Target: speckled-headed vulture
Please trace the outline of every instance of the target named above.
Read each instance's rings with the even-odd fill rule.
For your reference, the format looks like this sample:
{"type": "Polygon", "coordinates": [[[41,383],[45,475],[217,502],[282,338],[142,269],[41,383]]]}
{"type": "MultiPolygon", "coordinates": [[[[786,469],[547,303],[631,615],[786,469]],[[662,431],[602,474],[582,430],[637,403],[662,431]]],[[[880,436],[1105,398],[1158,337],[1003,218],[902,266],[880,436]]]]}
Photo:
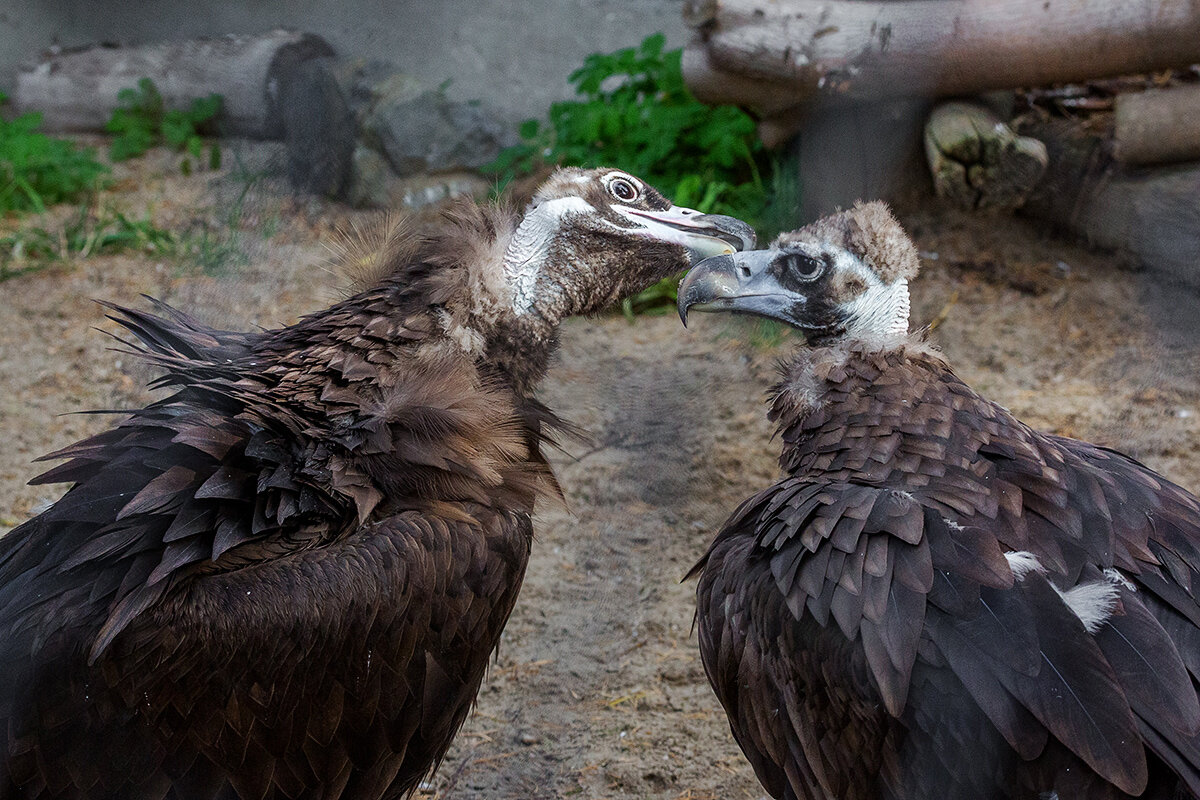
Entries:
{"type": "Polygon", "coordinates": [[[60,501],[0,539],[0,799],[257,800],[296,798],[367,800],[404,797],[434,769],[466,716],[516,598],[529,557],[534,499],[555,486],[541,449],[558,421],[533,395],[555,345],[555,326],[568,315],[598,311],[703,257],[750,246],[754,235],[742,222],[675,207],[639,179],[619,171],[563,169],[548,179],[523,213],[465,203],[448,212],[430,234],[390,237],[374,255],[383,276],[363,291],[289,327],[252,333],[216,331],[161,303],[152,313],[111,306],[111,317],[126,328],[130,346],[163,372],[156,385],[171,392],[102,433],[49,456],[66,460],[35,480],[72,484],[60,501]]]}
{"type": "Polygon", "coordinates": [[[747,313],[782,321],[802,332],[807,342],[783,369],[769,410],[782,442],[782,478],[739,506],[698,565],[698,628],[703,665],[741,747],[772,797],[811,800],[982,800],[1005,798],[1184,798],[1200,796],[1200,601],[1200,504],[1194,496],[1132,459],[1102,446],[1034,431],[960,381],[940,353],[908,330],[908,282],[918,271],[917,251],[885,206],[869,202],[779,237],[769,249],[707,259],[691,271],[680,288],[680,308],[747,313]]]}

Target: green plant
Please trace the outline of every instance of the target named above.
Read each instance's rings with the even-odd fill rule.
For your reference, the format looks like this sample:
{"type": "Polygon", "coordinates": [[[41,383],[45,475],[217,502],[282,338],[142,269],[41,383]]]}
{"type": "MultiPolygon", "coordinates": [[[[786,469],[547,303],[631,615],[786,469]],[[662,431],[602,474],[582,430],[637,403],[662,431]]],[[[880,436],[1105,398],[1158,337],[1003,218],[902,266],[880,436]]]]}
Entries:
{"type": "Polygon", "coordinates": [[[661,280],[631,298],[625,298],[621,303],[621,310],[624,316],[630,321],[634,321],[634,317],[639,314],[658,316],[674,312],[678,294],[678,276],[661,280]]]}
{"type": "MultiPolygon", "coordinates": [[[[126,88],[119,91],[118,98],[122,105],[114,110],[105,128],[114,135],[110,147],[110,156],[116,162],[140,155],[152,147],[162,143],[186,154],[180,164],[182,173],[191,174],[193,158],[199,160],[203,152],[203,133],[220,112],[223,100],[220,94],[211,94],[207,97],[194,99],[188,109],[167,109],[161,94],[151,79],[143,78],[138,81],[137,88],[126,88]]],[[[208,164],[213,169],[220,167],[221,157],[219,145],[214,141],[209,149],[208,164]]]]}
{"type": "Polygon", "coordinates": [[[219,274],[249,261],[244,232],[248,222],[265,240],[273,237],[280,227],[279,215],[258,210],[247,215],[246,206],[266,172],[250,170],[238,157],[226,180],[236,191],[233,195],[218,199],[211,208],[199,210],[189,223],[178,229],[164,229],[156,226],[149,215],[137,218],[95,200],[76,209],[52,230],[42,226],[27,225],[0,237],[0,281],[45,268],[59,262],[116,252],[135,252],[174,263],[180,271],[219,274]]]}
{"type": "MultiPolygon", "coordinates": [[[[0,211],[44,211],[46,206],[65,201],[74,200],[95,189],[107,170],[95,157],[95,150],[78,147],[70,141],[50,137],[38,131],[42,118],[39,113],[25,113],[8,122],[0,116],[0,211]]],[[[0,92],[0,105],[7,103],[7,97],[0,92]]]]}
{"type": "Polygon", "coordinates": [[[708,107],[693,98],[684,85],[681,69],[681,50],[664,51],[665,38],[661,33],[648,36],[638,47],[587,56],[583,65],[567,78],[582,99],[554,103],[549,110],[549,124],[527,119],[520,127],[521,143],[503,151],[490,167],[502,184],[547,162],[588,167],[605,165],[619,167],[645,178],[679,202],[709,213],[730,213],[753,221],[766,206],[767,196],[760,173],[768,162],[756,137],[754,120],[735,106],[708,107]]]}
{"type": "Polygon", "coordinates": [[[27,226],[0,238],[0,280],[39,270],[53,263],[69,259],[125,251],[135,251],[163,257],[178,258],[186,252],[187,242],[174,232],[157,228],[149,218],[135,219],[111,208],[98,210],[84,205],[53,232],[42,226],[27,226]]]}

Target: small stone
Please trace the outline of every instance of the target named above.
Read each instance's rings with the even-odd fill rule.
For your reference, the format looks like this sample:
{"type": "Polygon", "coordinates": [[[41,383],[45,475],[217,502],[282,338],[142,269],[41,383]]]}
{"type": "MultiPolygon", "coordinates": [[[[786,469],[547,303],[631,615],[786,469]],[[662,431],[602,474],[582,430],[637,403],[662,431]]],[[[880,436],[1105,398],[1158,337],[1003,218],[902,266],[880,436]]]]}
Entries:
{"type": "Polygon", "coordinates": [[[521,733],[518,738],[518,740],[522,745],[529,746],[535,745],[541,743],[541,737],[533,733],[527,731],[521,733]]]}
{"type": "Polygon", "coordinates": [[[475,174],[466,172],[434,175],[420,175],[410,178],[402,178],[391,181],[389,188],[389,204],[412,210],[435,204],[457,196],[467,195],[479,197],[485,195],[490,187],[490,182],[475,174]]]}
{"type": "Polygon", "coordinates": [[[393,175],[389,165],[382,155],[370,148],[359,144],[355,149],[353,154],[350,184],[347,193],[347,202],[356,207],[377,208],[388,206],[390,198],[390,185],[393,175]]]}
{"type": "Polygon", "coordinates": [[[494,160],[502,148],[517,142],[516,133],[487,105],[455,102],[436,91],[426,91],[414,98],[402,100],[381,100],[363,122],[363,134],[376,141],[398,175],[406,176],[424,172],[435,172],[477,168],[494,160]]]}

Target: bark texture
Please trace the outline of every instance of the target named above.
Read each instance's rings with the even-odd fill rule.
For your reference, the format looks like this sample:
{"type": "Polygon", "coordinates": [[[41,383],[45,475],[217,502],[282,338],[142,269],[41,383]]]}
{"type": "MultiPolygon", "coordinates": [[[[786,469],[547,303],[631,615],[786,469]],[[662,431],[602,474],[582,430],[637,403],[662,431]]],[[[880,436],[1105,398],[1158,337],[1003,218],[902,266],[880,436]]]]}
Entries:
{"type": "Polygon", "coordinates": [[[135,86],[140,78],[151,78],[160,91],[168,108],[184,107],[194,99],[218,92],[225,99],[219,121],[223,134],[278,139],[285,133],[282,105],[287,88],[297,78],[301,65],[310,59],[335,55],[331,46],[318,35],[276,29],[260,35],[242,35],[135,46],[97,46],[51,55],[21,70],[13,99],[18,110],[42,112],[44,130],[52,132],[102,131],[118,101],[118,91],[135,86]]]}
{"type": "Polygon", "coordinates": [[[1118,95],[1115,104],[1115,156],[1124,163],[1138,165],[1151,165],[1200,159],[1200,84],[1118,95]]]}
{"type": "Polygon", "coordinates": [[[986,0],[903,0],[899,2],[871,2],[796,0],[699,0],[689,3],[684,15],[700,33],[685,51],[684,73],[690,89],[705,102],[744,104],[762,115],[772,143],[799,129],[795,109],[819,98],[860,101],[896,96],[949,96],[1017,86],[1040,85],[1185,65],[1200,60],[1200,8],[1183,0],[1145,0],[1135,3],[1088,0],[1072,3],[1019,0],[997,3],[986,0]]]}

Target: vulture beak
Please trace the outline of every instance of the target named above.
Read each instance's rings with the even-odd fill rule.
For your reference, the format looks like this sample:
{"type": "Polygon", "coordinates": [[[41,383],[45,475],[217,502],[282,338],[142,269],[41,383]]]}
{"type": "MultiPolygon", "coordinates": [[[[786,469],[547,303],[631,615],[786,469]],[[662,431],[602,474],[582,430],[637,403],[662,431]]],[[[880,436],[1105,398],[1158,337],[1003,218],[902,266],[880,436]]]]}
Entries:
{"type": "Polygon", "coordinates": [[[693,308],[699,311],[743,313],[775,319],[793,326],[801,326],[799,316],[808,301],[808,297],[783,287],[770,268],[772,263],[779,253],[772,250],[759,250],[707,258],[691,269],[680,283],[678,291],[678,311],[682,322],[686,327],[688,312],[693,308]]]}
{"type": "Polygon", "coordinates": [[[746,223],[733,217],[722,215],[704,214],[689,208],[672,206],[664,211],[653,211],[629,207],[619,208],[619,212],[642,226],[638,232],[655,238],[680,244],[686,248],[693,263],[709,257],[732,253],[753,248],[756,242],[755,231],[746,223]]]}

